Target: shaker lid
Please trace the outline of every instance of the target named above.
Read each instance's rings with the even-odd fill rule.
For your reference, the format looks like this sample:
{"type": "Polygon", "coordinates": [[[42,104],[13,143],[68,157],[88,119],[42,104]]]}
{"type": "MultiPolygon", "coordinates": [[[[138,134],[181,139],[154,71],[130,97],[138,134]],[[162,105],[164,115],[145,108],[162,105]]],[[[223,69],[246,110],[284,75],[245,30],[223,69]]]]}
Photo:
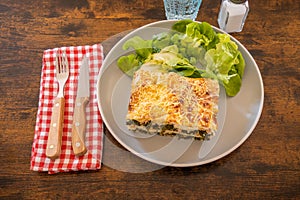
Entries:
{"type": "Polygon", "coordinates": [[[229,0],[234,3],[239,4],[246,2],[248,0],[229,0]]]}

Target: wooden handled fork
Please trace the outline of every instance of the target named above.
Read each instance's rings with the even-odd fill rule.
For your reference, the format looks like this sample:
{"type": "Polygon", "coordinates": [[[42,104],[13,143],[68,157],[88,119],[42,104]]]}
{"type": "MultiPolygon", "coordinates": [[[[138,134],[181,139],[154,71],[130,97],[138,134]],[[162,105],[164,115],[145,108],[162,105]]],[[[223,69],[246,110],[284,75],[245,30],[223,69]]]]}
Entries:
{"type": "Polygon", "coordinates": [[[48,136],[47,146],[46,149],[46,156],[51,159],[55,159],[59,156],[61,152],[62,134],[63,130],[64,110],[65,105],[64,92],[64,87],[67,80],[69,76],[69,68],[68,63],[67,56],[65,51],[60,51],[56,53],[56,78],[58,82],[59,86],[59,91],[57,96],[54,100],[51,119],[50,128],[48,136]]]}

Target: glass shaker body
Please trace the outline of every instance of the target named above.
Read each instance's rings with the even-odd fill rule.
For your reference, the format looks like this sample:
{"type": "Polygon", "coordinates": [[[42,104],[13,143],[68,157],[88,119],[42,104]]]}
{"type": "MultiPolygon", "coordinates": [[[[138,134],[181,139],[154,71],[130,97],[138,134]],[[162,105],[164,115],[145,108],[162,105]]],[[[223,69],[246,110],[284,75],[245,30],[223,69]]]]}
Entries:
{"type": "Polygon", "coordinates": [[[245,21],[249,11],[249,6],[248,1],[242,0],[223,0],[220,9],[218,20],[219,27],[223,30],[229,33],[232,32],[238,32],[242,31],[245,21]]]}

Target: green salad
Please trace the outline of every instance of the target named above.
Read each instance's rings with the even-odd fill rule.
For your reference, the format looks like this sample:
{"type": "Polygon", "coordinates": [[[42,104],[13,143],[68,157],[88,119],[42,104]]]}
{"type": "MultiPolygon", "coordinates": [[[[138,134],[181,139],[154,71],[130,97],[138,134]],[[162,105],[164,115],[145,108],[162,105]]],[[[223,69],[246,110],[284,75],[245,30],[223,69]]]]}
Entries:
{"type": "Polygon", "coordinates": [[[231,40],[229,35],[215,32],[209,23],[204,22],[200,23],[189,20],[180,20],[174,24],[169,32],[163,32],[153,36],[152,40],[145,40],[138,36],[131,38],[124,43],[123,50],[134,49],[134,53],[120,57],[117,62],[118,67],[129,76],[133,76],[134,72],[138,70],[143,64],[150,62],[156,64],[161,65],[163,70],[175,72],[185,77],[198,78],[210,78],[218,80],[224,86],[227,96],[234,96],[239,92],[242,82],[245,65],[244,59],[236,43],[231,40]]]}

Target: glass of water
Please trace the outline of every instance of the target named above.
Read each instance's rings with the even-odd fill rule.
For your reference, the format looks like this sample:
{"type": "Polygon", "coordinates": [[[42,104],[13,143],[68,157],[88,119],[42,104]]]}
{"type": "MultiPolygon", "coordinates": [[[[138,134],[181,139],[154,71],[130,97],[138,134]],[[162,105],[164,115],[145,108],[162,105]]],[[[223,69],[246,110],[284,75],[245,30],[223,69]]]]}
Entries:
{"type": "Polygon", "coordinates": [[[168,20],[172,20],[175,19],[179,20],[184,19],[190,19],[195,20],[197,16],[198,12],[199,9],[202,2],[202,0],[164,0],[164,4],[166,16],[168,20]]]}

